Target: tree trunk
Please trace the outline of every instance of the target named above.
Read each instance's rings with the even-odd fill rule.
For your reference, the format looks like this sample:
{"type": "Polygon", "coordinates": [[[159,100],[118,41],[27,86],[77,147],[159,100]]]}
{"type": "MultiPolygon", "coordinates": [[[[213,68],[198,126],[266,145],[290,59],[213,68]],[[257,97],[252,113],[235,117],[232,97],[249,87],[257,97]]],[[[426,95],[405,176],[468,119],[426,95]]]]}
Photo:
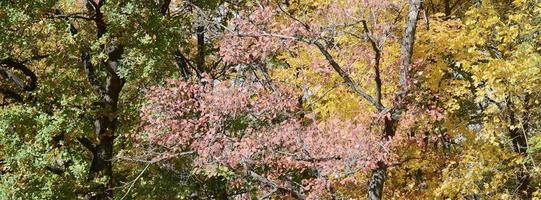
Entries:
{"type": "MultiPolygon", "coordinates": [[[[114,187],[112,162],[113,154],[114,140],[116,137],[115,133],[117,128],[117,111],[119,95],[124,85],[124,80],[117,75],[116,70],[120,59],[124,49],[120,46],[112,48],[109,52],[109,59],[104,63],[107,70],[107,75],[105,87],[101,87],[98,80],[92,76],[92,66],[88,63],[84,63],[90,83],[96,83],[100,92],[100,100],[94,104],[98,106],[98,110],[94,120],[94,131],[98,138],[97,145],[84,137],[77,139],[91,152],[92,158],[89,171],[90,179],[98,178],[104,176],[108,178],[106,184],[98,186],[92,194],[87,194],[87,199],[113,199],[113,192],[112,188],[114,187]]],[[[89,56],[83,57],[85,59],[89,59],[89,56]]]]}
{"type": "MultiPolygon", "coordinates": [[[[91,152],[92,158],[89,171],[89,180],[105,177],[107,177],[107,182],[92,189],[92,192],[86,194],[84,199],[113,199],[113,189],[114,185],[113,174],[113,164],[112,162],[114,150],[114,142],[116,130],[118,125],[117,112],[118,102],[119,96],[125,82],[117,73],[118,66],[124,51],[121,45],[111,43],[107,45],[101,45],[101,50],[108,52],[108,59],[101,63],[106,72],[106,83],[102,84],[96,75],[91,61],[90,52],[83,50],[81,57],[86,74],[89,81],[92,85],[96,87],[99,93],[99,100],[93,104],[97,106],[97,112],[94,118],[94,132],[98,139],[95,143],[85,137],[78,138],[79,142],[91,152]]],[[[95,15],[93,19],[97,29],[97,38],[101,38],[107,31],[107,25],[103,14],[100,9],[104,4],[104,0],[87,1],[87,11],[95,15]]]]}
{"type": "Polygon", "coordinates": [[[383,188],[386,176],[386,172],[387,168],[386,167],[383,163],[379,163],[377,168],[373,170],[372,171],[372,175],[369,182],[368,189],[368,199],[371,200],[377,200],[382,199],[382,196],[383,188]]]}
{"type": "Polygon", "coordinates": [[[445,17],[450,17],[451,13],[451,4],[450,0],[445,0],[444,3],[444,11],[445,17]]]}
{"type": "MultiPolygon", "coordinates": [[[[386,164],[382,162],[379,162],[377,168],[372,170],[372,175],[369,181],[368,188],[368,200],[378,200],[382,199],[382,196],[384,184],[386,178],[386,174],[387,168],[386,164]]],[[[391,117],[384,120],[385,126],[384,124],[383,138],[381,139],[386,140],[392,138],[395,134],[398,123],[400,117],[400,113],[396,110],[390,110],[391,117]]]]}
{"type": "MultiPolygon", "coordinates": [[[[421,0],[411,0],[405,32],[403,38],[401,49],[400,68],[399,90],[396,95],[393,107],[390,111],[391,117],[384,120],[384,130],[382,136],[382,140],[387,140],[391,138],[395,135],[396,129],[402,112],[405,108],[406,101],[405,99],[409,89],[409,73],[412,61],[413,47],[419,11],[421,6],[421,0]]],[[[383,196],[383,188],[386,177],[387,165],[381,161],[376,168],[372,170],[372,175],[369,181],[368,188],[368,200],[380,200],[383,196]]]]}
{"type": "Polygon", "coordinates": [[[196,29],[197,43],[197,49],[196,66],[199,70],[200,72],[204,72],[209,73],[210,70],[205,67],[205,52],[206,54],[205,45],[205,36],[204,31],[205,33],[205,28],[203,25],[199,25],[196,29]]]}
{"type": "MultiPolygon", "coordinates": [[[[524,111],[522,119],[522,127],[509,128],[509,136],[511,139],[514,152],[519,154],[524,157],[528,156],[527,155],[527,143],[529,128],[529,112],[530,108],[529,99],[530,99],[528,94],[525,94],[523,106],[524,111]]],[[[530,183],[532,179],[528,170],[529,167],[527,163],[520,170],[518,174],[518,183],[519,185],[517,189],[519,193],[520,199],[531,199],[533,191],[530,183]]],[[[515,114],[517,110],[513,104],[510,97],[509,97],[507,102],[507,106],[509,114],[509,118],[511,125],[517,125],[521,123],[517,118],[515,114]]]]}

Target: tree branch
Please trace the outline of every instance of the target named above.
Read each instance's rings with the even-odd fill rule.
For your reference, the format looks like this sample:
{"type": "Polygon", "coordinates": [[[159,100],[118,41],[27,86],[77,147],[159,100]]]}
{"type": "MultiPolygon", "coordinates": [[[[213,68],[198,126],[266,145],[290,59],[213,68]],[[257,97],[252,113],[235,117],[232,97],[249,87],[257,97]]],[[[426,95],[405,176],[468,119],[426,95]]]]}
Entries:
{"type": "Polygon", "coordinates": [[[321,53],[322,53],[333,68],[342,78],[349,87],[366,100],[370,102],[373,106],[375,106],[378,111],[380,111],[384,109],[383,105],[382,105],[375,99],[358,86],[358,84],[353,81],[350,77],[339,65],[334,59],[330,53],[327,50],[324,45],[317,41],[316,41],[312,43],[317,46],[321,53]]]}
{"type": "Polygon", "coordinates": [[[205,28],[203,25],[199,25],[196,29],[197,47],[197,56],[195,60],[196,64],[196,66],[199,70],[200,71],[209,73],[212,70],[205,67],[205,55],[206,51],[205,44],[205,28]]]}
{"type": "MultiPolygon", "coordinates": [[[[294,198],[299,199],[305,199],[305,197],[301,192],[296,190],[292,188],[288,188],[280,186],[272,181],[254,172],[255,171],[248,170],[248,176],[249,176],[255,180],[273,188],[273,190],[280,191],[286,193],[290,193],[294,198]]],[[[273,193],[265,195],[265,196],[269,196],[273,193]]]]}
{"type": "Polygon", "coordinates": [[[65,14],[60,10],[56,10],[56,12],[54,13],[47,13],[45,17],[51,19],[79,19],[90,20],[94,20],[92,19],[94,18],[83,15],[83,13],[73,13],[65,14]]]}
{"type": "Polygon", "coordinates": [[[105,65],[106,71],[109,75],[115,78],[120,78],[117,73],[118,65],[120,63],[118,63],[121,58],[124,51],[124,50],[123,46],[118,45],[118,46],[111,47],[108,52],[108,58],[105,65]]]}
{"type": "MultiPolygon", "coordinates": [[[[280,34],[270,33],[263,31],[259,33],[255,34],[251,33],[240,33],[237,31],[232,30],[227,27],[220,25],[222,27],[226,30],[229,31],[239,37],[252,37],[256,38],[261,37],[272,37],[297,41],[315,45],[325,57],[326,59],[337,73],[341,76],[345,83],[358,94],[366,100],[370,102],[379,112],[385,109],[381,102],[376,99],[360,88],[340,66],[334,59],[330,53],[329,53],[324,45],[317,41],[307,40],[302,38],[280,34]]],[[[287,15],[291,18],[302,23],[302,22],[290,15],[287,15]]],[[[305,28],[310,29],[306,25],[305,28]]],[[[381,98],[381,94],[379,94],[379,98],[381,98]]],[[[379,83],[380,87],[381,89],[381,83],[379,83]]],[[[363,19],[359,22],[362,23],[363,19]]]]}
{"type": "Polygon", "coordinates": [[[401,63],[400,68],[399,85],[403,93],[407,90],[409,77],[409,73],[411,66],[412,62],[413,48],[418,18],[419,10],[421,6],[421,0],[413,0],[410,4],[410,10],[408,14],[408,18],[400,52],[401,54],[400,61],[401,63]]]}
{"type": "MultiPolygon", "coordinates": [[[[180,50],[177,50],[174,55],[177,62],[177,63],[182,64],[178,66],[181,67],[185,65],[190,68],[193,69],[198,77],[199,78],[201,78],[201,73],[203,73],[196,68],[184,55],[180,50]]],[[[186,68],[186,71],[189,75],[189,71],[188,68],[186,68]]]]}
{"type": "Polygon", "coordinates": [[[90,83],[95,86],[100,94],[104,92],[104,89],[102,85],[96,75],[94,69],[93,65],[91,62],[90,52],[85,51],[81,54],[81,58],[83,65],[83,67],[87,75],[87,78],[90,83]]]}
{"type": "Polygon", "coordinates": [[[161,6],[160,7],[160,12],[162,16],[165,16],[169,14],[169,9],[171,1],[172,0],[164,0],[161,6]]]}
{"type": "Polygon", "coordinates": [[[107,27],[104,18],[104,16],[100,9],[104,2],[104,0],[86,0],[86,4],[87,10],[89,13],[93,13],[94,15],[92,19],[94,22],[98,30],[97,29],[97,34],[98,38],[100,38],[106,33],[106,29],[107,27]]]}
{"type": "Polygon", "coordinates": [[[1,67],[0,68],[0,75],[1,75],[15,83],[21,90],[25,90],[24,89],[26,85],[21,79],[14,74],[8,70],[1,67]]]}
{"type": "Polygon", "coordinates": [[[142,176],[147,170],[152,163],[147,163],[147,164],[142,171],[138,174],[136,178],[130,182],[130,186],[129,186],[127,191],[125,193],[121,198],[121,200],[125,199],[132,189],[135,184],[142,176]]]}
{"type": "Polygon", "coordinates": [[[0,93],[1,93],[6,97],[8,97],[16,101],[17,102],[21,102],[23,101],[23,97],[16,92],[10,89],[6,88],[4,88],[0,87],[0,93]]]}
{"type": "Polygon", "coordinates": [[[26,85],[24,85],[23,89],[27,91],[31,91],[35,89],[37,86],[37,77],[34,72],[27,67],[22,63],[10,58],[7,58],[0,61],[0,64],[4,65],[9,68],[15,69],[20,71],[28,77],[30,78],[30,82],[26,85]]]}
{"type": "Polygon", "coordinates": [[[80,137],[76,139],[86,148],[93,153],[96,151],[96,145],[89,140],[88,138],[84,137],[80,137]]]}
{"type": "Polygon", "coordinates": [[[381,49],[378,43],[374,38],[372,33],[369,29],[366,20],[362,20],[363,27],[369,41],[375,54],[374,61],[375,61],[374,68],[375,73],[376,93],[376,101],[378,105],[382,105],[381,101],[382,97],[382,82],[380,72],[380,71],[381,49]]]}
{"type": "Polygon", "coordinates": [[[65,172],[65,170],[57,166],[51,166],[49,165],[44,168],[51,172],[59,176],[63,176],[65,172]]]}

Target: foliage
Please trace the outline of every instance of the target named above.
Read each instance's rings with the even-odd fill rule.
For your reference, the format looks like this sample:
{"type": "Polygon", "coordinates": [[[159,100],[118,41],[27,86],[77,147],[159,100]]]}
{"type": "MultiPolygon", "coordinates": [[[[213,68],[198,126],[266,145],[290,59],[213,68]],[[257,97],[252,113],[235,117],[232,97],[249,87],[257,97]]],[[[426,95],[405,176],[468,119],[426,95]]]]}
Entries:
{"type": "Polygon", "coordinates": [[[233,0],[209,1],[156,0],[152,1],[60,0],[0,1],[0,168],[0,199],[305,199],[461,199],[541,199],[541,137],[540,133],[541,61],[541,3],[536,0],[448,0],[420,1],[389,0],[285,1],[272,0],[254,1],[233,0]]]}

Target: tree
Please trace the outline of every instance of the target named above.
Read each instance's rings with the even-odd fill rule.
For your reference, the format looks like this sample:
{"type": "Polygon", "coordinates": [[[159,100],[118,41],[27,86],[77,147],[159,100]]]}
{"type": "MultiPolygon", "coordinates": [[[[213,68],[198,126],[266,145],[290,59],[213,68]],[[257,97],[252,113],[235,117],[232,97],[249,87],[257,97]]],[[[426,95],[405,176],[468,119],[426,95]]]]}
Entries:
{"type": "MultiPolygon", "coordinates": [[[[475,5],[466,13],[463,21],[434,21],[445,25],[440,37],[453,31],[454,40],[443,39],[450,45],[441,52],[429,50],[433,55],[446,56],[446,63],[435,64],[433,69],[429,70],[428,77],[440,77],[431,87],[436,90],[449,91],[442,100],[447,103],[447,115],[454,118],[463,118],[456,125],[465,127],[455,131],[448,130],[456,137],[465,136],[463,158],[447,168],[446,179],[459,177],[465,174],[475,178],[465,184],[459,178],[454,181],[446,181],[438,192],[442,195],[452,198],[468,196],[493,196],[500,195],[520,199],[531,199],[536,183],[532,182],[531,173],[535,173],[532,157],[526,151],[530,138],[537,134],[533,132],[536,122],[531,117],[536,110],[531,97],[538,94],[529,87],[535,87],[537,80],[531,78],[539,74],[532,63],[537,63],[538,53],[532,49],[539,45],[530,39],[533,33],[531,28],[540,26],[534,21],[524,19],[536,19],[531,14],[536,11],[531,10],[537,2],[529,1],[508,2],[504,1],[487,2],[483,1],[475,5]],[[456,187],[458,181],[465,186],[456,187]],[[450,190],[454,186],[457,190],[450,190]]],[[[441,38],[435,34],[433,38],[441,38]]]]}
{"type": "MultiPolygon", "coordinates": [[[[374,64],[375,98],[370,95],[360,87],[340,65],[329,51],[329,47],[323,44],[320,40],[326,38],[312,28],[313,25],[301,21],[292,15],[285,13],[288,17],[302,24],[306,32],[315,31],[311,33],[316,37],[294,38],[285,38],[307,43],[309,45],[314,45],[324,56],[331,66],[339,75],[344,81],[347,86],[375,107],[377,111],[384,114],[389,112],[389,116],[384,119],[383,132],[381,135],[382,140],[388,140],[395,136],[400,117],[407,107],[407,101],[406,96],[409,92],[409,85],[411,81],[410,74],[410,69],[412,64],[413,46],[417,24],[418,17],[421,6],[421,1],[412,1],[409,6],[410,8],[407,17],[406,26],[401,45],[400,56],[399,79],[396,94],[391,101],[392,106],[386,107],[382,104],[382,86],[380,66],[381,53],[386,35],[385,30],[381,30],[385,32],[380,36],[374,34],[375,30],[370,30],[366,19],[357,19],[357,21],[351,21],[346,18],[344,23],[346,27],[350,26],[361,25],[365,35],[372,48],[374,55],[374,64]]],[[[373,169],[373,174],[368,185],[368,199],[382,199],[383,184],[385,180],[387,164],[383,162],[379,162],[377,167],[373,169]]],[[[384,2],[380,4],[375,3],[366,3],[373,9],[384,9],[391,6],[390,3],[384,2]]],[[[329,32],[335,32],[342,31],[337,28],[329,32]]],[[[378,20],[379,19],[373,19],[377,26],[378,20]]],[[[324,31],[326,27],[317,27],[324,31]]],[[[268,36],[272,37],[277,35],[268,34],[268,36]]],[[[260,36],[266,36],[267,34],[260,34],[260,36]]],[[[238,34],[242,37],[243,33],[238,34]]],[[[339,25],[333,27],[338,27],[339,25]]]]}
{"type": "MultiPolygon", "coordinates": [[[[361,26],[364,33],[373,50],[375,63],[374,67],[376,87],[376,97],[373,97],[357,85],[347,72],[343,69],[330,52],[331,47],[326,38],[309,24],[298,19],[286,11],[279,5],[268,4],[260,5],[259,9],[247,16],[250,21],[246,21],[242,18],[238,18],[235,22],[235,30],[231,30],[222,42],[221,51],[225,61],[237,63],[253,61],[260,62],[284,47],[283,39],[290,44],[299,43],[302,48],[316,47],[331,66],[352,90],[374,107],[376,111],[383,115],[389,114],[383,121],[383,132],[380,136],[383,144],[387,144],[394,137],[401,113],[406,109],[406,95],[409,91],[410,74],[414,38],[420,6],[420,2],[412,2],[408,16],[407,26],[403,39],[400,57],[400,79],[396,96],[390,101],[393,106],[386,108],[382,103],[380,68],[381,50],[383,44],[379,40],[386,36],[375,38],[368,26],[367,20],[363,19],[353,22],[344,21],[346,28],[361,26]],[[295,24],[287,29],[281,29],[278,34],[271,31],[283,27],[278,23],[285,23],[295,24]],[[283,17],[273,18],[273,13],[281,13],[283,17]],[[240,52],[254,52],[251,54],[244,54],[240,52]],[[247,41],[242,41],[245,37],[247,41]],[[239,49],[238,44],[242,44],[239,49]],[[280,21],[271,21],[275,19],[280,21]]],[[[377,161],[369,186],[369,198],[376,199],[381,198],[383,183],[385,179],[385,172],[388,165],[385,160],[377,161]]],[[[185,136],[191,131],[181,131],[183,136],[176,136],[186,141],[192,141],[185,136]]],[[[371,5],[376,9],[384,9],[391,6],[385,3],[381,5],[371,5]]],[[[335,33],[344,30],[330,29],[335,33]]],[[[158,106],[171,107],[170,103],[158,106]]],[[[339,149],[345,148],[339,145],[335,147],[339,149]]],[[[213,135],[212,131],[203,133],[213,135]]],[[[330,137],[340,137],[338,134],[330,137]]],[[[384,147],[381,151],[387,151],[384,147]]],[[[326,29],[322,26],[321,31],[326,29]]]]}
{"type": "Polygon", "coordinates": [[[171,5],[171,1],[150,2],[128,1],[35,1],[19,3],[8,1],[1,3],[2,31],[1,45],[2,95],[3,100],[1,125],[3,158],[2,193],[3,198],[50,198],[54,196],[69,198],[110,199],[114,197],[113,190],[120,186],[120,181],[135,171],[122,174],[124,168],[134,164],[118,161],[114,156],[119,148],[129,146],[126,136],[138,122],[138,111],[143,85],[159,83],[166,77],[174,77],[175,70],[170,63],[175,63],[174,51],[178,50],[178,46],[189,42],[191,16],[182,11],[165,16],[170,9],[186,6],[177,2],[171,5]]]}
{"type": "Polygon", "coordinates": [[[541,5],[537,0],[445,1],[353,1],[275,1],[157,0],[153,1],[60,0],[0,1],[0,191],[1,199],[254,199],[365,199],[533,199],[541,197],[539,160],[541,149],[539,96],[541,5]]]}

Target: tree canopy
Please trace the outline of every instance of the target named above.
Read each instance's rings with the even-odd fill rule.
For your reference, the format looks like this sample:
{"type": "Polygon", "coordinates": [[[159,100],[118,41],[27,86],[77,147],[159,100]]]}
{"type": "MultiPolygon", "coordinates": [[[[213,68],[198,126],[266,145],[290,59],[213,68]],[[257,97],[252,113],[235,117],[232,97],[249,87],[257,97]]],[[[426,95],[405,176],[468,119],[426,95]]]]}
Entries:
{"type": "Polygon", "coordinates": [[[541,199],[541,2],[534,0],[267,0],[254,1],[234,0],[34,0],[24,1],[0,0],[0,199],[372,199],[541,199]]]}

